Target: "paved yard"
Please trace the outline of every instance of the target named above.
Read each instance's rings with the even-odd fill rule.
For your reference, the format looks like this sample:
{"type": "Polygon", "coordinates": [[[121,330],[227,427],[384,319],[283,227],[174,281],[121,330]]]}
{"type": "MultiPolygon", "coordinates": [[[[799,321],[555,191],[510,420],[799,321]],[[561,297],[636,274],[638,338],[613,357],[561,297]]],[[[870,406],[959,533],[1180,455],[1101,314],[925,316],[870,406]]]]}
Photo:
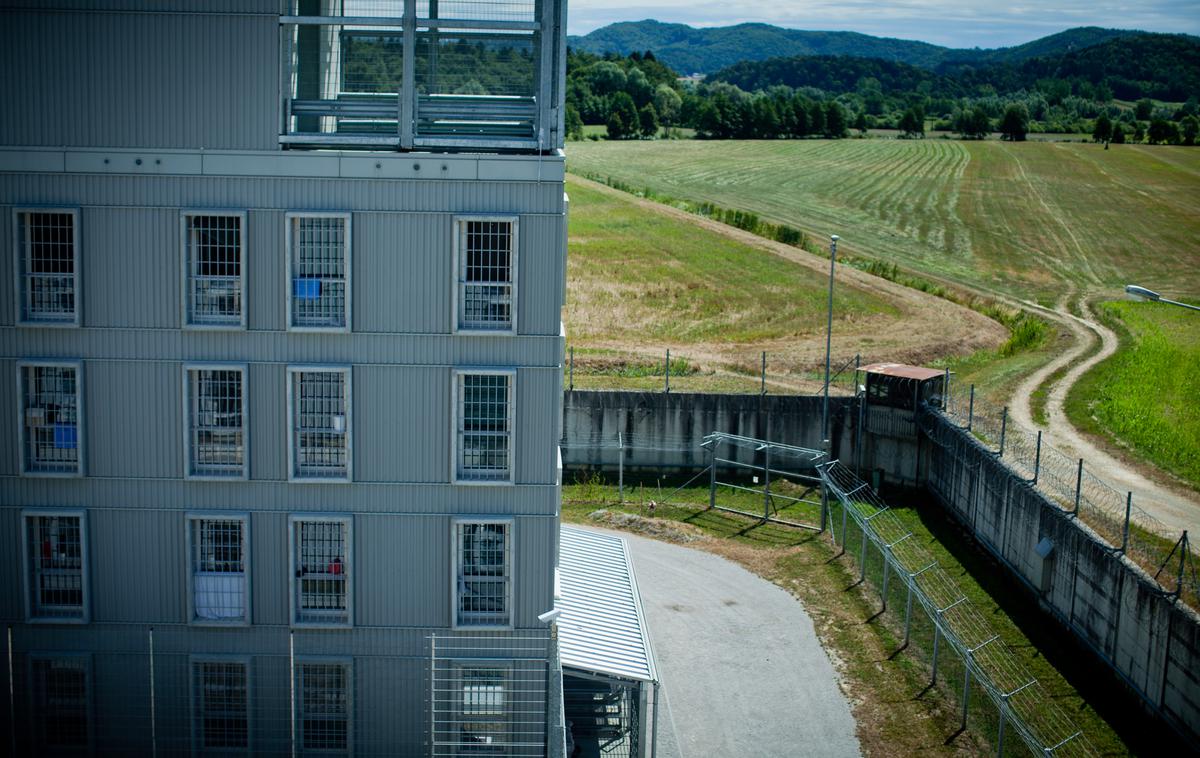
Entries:
{"type": "Polygon", "coordinates": [[[698,758],[706,756],[856,756],[860,753],[849,705],[837,684],[835,671],[815,635],[813,624],[800,603],[783,590],[728,561],[708,553],[622,533],[628,541],[663,688],[658,755],[663,758],[698,758]]]}

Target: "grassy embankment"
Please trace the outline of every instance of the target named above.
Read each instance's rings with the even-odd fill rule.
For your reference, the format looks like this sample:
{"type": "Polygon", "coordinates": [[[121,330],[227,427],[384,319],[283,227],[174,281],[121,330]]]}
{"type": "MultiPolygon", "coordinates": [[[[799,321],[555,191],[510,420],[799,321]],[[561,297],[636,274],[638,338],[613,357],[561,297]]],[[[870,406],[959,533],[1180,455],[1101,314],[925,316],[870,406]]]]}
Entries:
{"type": "Polygon", "coordinates": [[[1101,315],[1120,334],[1119,350],[1083,377],[1068,394],[1065,410],[1074,425],[1128,447],[1200,491],[1200,312],[1155,303],[1111,302],[1100,306],[1101,315]]]}
{"type": "MultiPolygon", "coordinates": [[[[839,669],[859,726],[859,738],[867,756],[930,754],[994,755],[994,715],[977,700],[970,731],[958,736],[958,688],[952,685],[955,663],[943,656],[941,686],[929,689],[930,630],[914,623],[914,639],[908,650],[901,651],[903,598],[893,600],[888,613],[879,615],[878,587],[859,585],[857,561],[830,544],[828,537],[706,509],[708,488],[687,488],[663,500],[674,486],[650,481],[626,486],[626,505],[618,505],[616,488],[594,478],[564,486],[563,520],[614,527],[614,520],[597,521],[589,515],[598,509],[656,517],[650,522],[639,520],[626,527],[661,538],[686,540],[690,546],[723,555],[788,590],[806,606],[821,640],[839,669]]],[[[1100,670],[1081,661],[1061,632],[1047,626],[1035,605],[978,552],[972,550],[936,509],[903,507],[895,511],[989,620],[1001,639],[1103,755],[1149,752],[1150,726],[1128,712],[1129,702],[1112,694],[1118,690],[1100,670]],[[1109,722],[1121,726],[1118,734],[1109,722]]],[[[761,495],[721,489],[721,504],[749,511],[761,509],[761,495]]],[[[781,517],[811,521],[817,515],[794,505],[781,517]]],[[[1020,754],[1011,731],[1007,754],[1020,754]]],[[[867,572],[878,581],[877,564],[867,572]]]]}

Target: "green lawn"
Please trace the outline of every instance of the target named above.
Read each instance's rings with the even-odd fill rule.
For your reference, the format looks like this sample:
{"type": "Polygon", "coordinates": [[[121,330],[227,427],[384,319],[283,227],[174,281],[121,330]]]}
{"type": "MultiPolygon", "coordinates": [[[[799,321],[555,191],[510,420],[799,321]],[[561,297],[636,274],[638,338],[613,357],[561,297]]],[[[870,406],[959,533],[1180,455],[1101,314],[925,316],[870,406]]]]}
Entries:
{"type": "Polygon", "coordinates": [[[1101,304],[1102,315],[1123,333],[1119,351],[1087,374],[1069,393],[1065,409],[1076,426],[1115,437],[1133,447],[1136,451],[1200,491],[1200,312],[1165,304],[1120,301],[1101,304]]]}

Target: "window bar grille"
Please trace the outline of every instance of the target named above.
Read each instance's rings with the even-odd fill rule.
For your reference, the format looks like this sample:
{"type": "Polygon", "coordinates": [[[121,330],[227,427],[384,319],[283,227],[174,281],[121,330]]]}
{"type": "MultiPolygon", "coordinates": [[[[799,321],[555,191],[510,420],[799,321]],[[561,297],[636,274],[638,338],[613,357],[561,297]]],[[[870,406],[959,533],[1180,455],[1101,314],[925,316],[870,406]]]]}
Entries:
{"type": "Polygon", "coordinates": [[[193,665],[196,688],[194,701],[196,710],[195,718],[198,747],[204,750],[244,749],[249,747],[248,684],[247,664],[241,662],[197,661],[193,665]]]}
{"type": "Polygon", "coordinates": [[[83,593],[83,553],[81,519],[77,516],[31,516],[27,523],[31,610],[33,617],[40,618],[76,619],[83,617],[84,606],[83,593]]]}
{"type": "Polygon", "coordinates": [[[297,605],[297,622],[313,622],[344,623],[348,621],[347,600],[347,581],[349,569],[346,557],[346,526],[343,522],[325,521],[296,522],[296,552],[299,564],[296,569],[297,605]]]}
{"type": "Polygon", "coordinates": [[[461,404],[459,438],[459,477],[468,480],[504,480],[509,478],[510,406],[509,398],[510,375],[462,374],[461,379],[461,404]]]}
{"type": "Polygon", "coordinates": [[[458,527],[458,624],[462,626],[483,625],[505,625],[509,624],[508,600],[509,578],[508,543],[508,523],[459,523],[458,527]]]}
{"type": "Polygon", "coordinates": [[[75,214],[59,212],[31,212],[19,213],[19,237],[21,244],[21,307],[23,320],[33,322],[70,323],[76,320],[75,214]]]}
{"type": "Polygon", "coordinates": [[[346,373],[341,371],[301,371],[295,373],[296,395],[294,406],[295,454],[294,473],[297,478],[343,478],[348,475],[346,373]]]}
{"type": "Polygon", "coordinates": [[[245,448],[243,405],[243,372],[238,369],[191,369],[189,373],[191,380],[191,474],[207,476],[241,476],[244,470],[245,448]]]}
{"type": "Polygon", "coordinates": [[[194,619],[206,621],[240,621],[246,619],[245,546],[244,522],[239,519],[214,519],[198,518],[192,520],[192,552],[194,619]]]}
{"type": "Polygon", "coordinates": [[[187,299],[189,323],[199,325],[240,326],[242,322],[242,250],[241,217],[225,215],[194,215],[186,217],[187,229],[187,299]]]}
{"type": "Polygon", "coordinates": [[[299,216],[292,219],[293,250],[292,301],[292,326],[315,328],[344,328],[347,323],[346,250],[346,223],[344,217],[321,217],[299,216]]]}
{"type": "Polygon", "coordinates": [[[47,750],[86,748],[89,743],[88,671],[86,658],[35,658],[32,662],[35,733],[39,748],[47,750]]]}
{"type": "Polygon", "coordinates": [[[512,255],[513,227],[511,222],[495,221],[466,221],[462,233],[462,257],[460,264],[463,275],[460,302],[460,327],[465,329],[508,330],[512,325],[512,255]]]}
{"type": "Polygon", "coordinates": [[[24,367],[24,410],[24,465],[27,473],[79,473],[78,370],[72,366],[51,366],[35,365],[24,367]]]}
{"type": "Polygon", "coordinates": [[[347,751],[350,746],[349,720],[350,710],[349,687],[349,665],[342,663],[300,663],[298,675],[300,680],[299,719],[302,750],[337,751],[347,751]]]}

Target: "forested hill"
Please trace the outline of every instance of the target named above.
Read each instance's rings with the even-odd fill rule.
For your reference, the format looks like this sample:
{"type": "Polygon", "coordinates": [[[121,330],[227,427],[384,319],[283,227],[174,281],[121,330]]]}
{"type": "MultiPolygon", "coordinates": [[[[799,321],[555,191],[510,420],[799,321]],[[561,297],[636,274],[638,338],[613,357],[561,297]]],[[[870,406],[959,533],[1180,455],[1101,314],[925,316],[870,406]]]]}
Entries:
{"type": "Polygon", "coordinates": [[[989,91],[1008,93],[1045,88],[1047,80],[1061,81],[1068,94],[1082,85],[1099,100],[1114,98],[1132,100],[1145,97],[1178,102],[1200,94],[1200,38],[1184,35],[1139,34],[1110,40],[1076,51],[1033,58],[1017,63],[944,63],[932,70],[887,60],[842,56],[804,56],[738,63],[711,75],[708,81],[725,81],[749,92],[783,84],[793,88],[812,87],[835,94],[855,91],[862,80],[873,77],[882,93],[924,92],[945,97],[973,96],[989,91]]]}
{"type": "Polygon", "coordinates": [[[1135,31],[1083,27],[1072,29],[1014,47],[991,49],[956,49],[916,41],[879,37],[852,32],[808,31],[755,23],[697,29],[685,25],[647,20],[612,24],[585,35],[568,37],[568,43],[572,48],[601,55],[614,52],[623,56],[635,51],[653,50],[658,58],[673,69],[682,73],[711,73],[743,61],[758,61],[777,57],[833,55],[882,59],[932,69],[947,62],[994,63],[1017,63],[1031,58],[1079,50],[1110,40],[1140,34],[1135,31]]]}

